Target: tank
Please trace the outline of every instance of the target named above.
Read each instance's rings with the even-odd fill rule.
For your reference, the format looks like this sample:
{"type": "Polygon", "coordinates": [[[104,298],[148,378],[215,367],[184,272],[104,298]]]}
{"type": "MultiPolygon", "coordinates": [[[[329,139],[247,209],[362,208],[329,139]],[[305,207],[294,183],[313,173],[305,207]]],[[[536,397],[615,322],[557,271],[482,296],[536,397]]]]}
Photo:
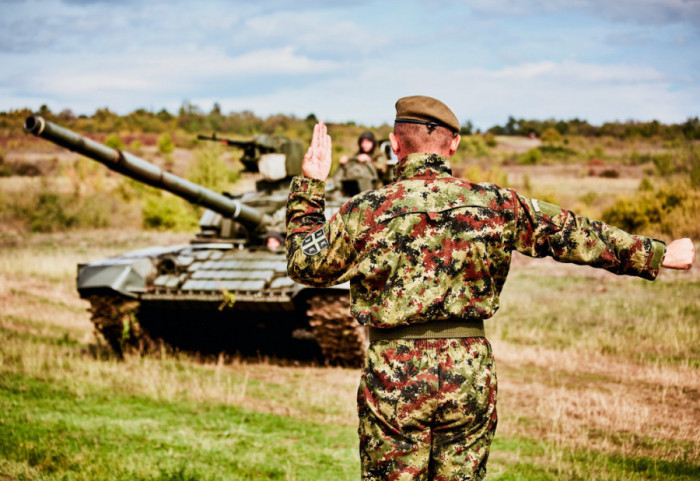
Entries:
{"type": "MultiPolygon", "coordinates": [[[[284,249],[285,213],[290,178],[300,173],[303,149],[300,143],[286,138],[261,137],[231,145],[243,149],[246,169],[259,171],[261,176],[254,192],[236,196],[218,193],[179,177],[127,152],[110,148],[35,115],[24,120],[26,131],[102,163],[110,169],[154,187],[166,190],[204,208],[198,231],[188,244],[150,247],[79,265],[77,271],[77,288],[79,295],[90,302],[91,319],[97,333],[120,358],[127,351],[147,352],[162,348],[216,355],[223,352],[297,359],[316,359],[328,365],[361,366],[367,342],[367,332],[349,314],[349,284],[320,289],[294,283],[287,275],[284,249]]],[[[325,216],[330,217],[347,198],[340,195],[329,195],[325,216]]],[[[212,136],[204,139],[235,143],[212,136]]]]}

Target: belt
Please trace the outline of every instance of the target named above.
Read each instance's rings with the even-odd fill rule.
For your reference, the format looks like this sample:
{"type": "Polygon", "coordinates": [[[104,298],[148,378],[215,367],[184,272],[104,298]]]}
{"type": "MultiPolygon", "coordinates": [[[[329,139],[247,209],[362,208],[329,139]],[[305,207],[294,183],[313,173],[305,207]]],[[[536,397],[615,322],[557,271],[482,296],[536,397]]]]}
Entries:
{"type": "Polygon", "coordinates": [[[476,320],[463,320],[450,320],[432,321],[416,324],[412,324],[388,328],[383,328],[369,327],[369,338],[370,342],[382,340],[411,339],[465,338],[472,337],[485,337],[484,323],[482,319],[476,320]]]}

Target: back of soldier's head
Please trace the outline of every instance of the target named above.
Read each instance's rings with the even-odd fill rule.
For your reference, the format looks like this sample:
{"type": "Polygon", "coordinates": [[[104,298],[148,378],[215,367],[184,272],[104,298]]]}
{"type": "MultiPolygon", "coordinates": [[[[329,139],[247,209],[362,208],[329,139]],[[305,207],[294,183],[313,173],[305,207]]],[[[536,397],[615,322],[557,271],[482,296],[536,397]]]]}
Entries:
{"type": "Polygon", "coordinates": [[[449,129],[442,127],[431,127],[424,125],[401,123],[397,123],[394,127],[394,133],[399,139],[404,149],[405,153],[438,153],[450,148],[449,147],[454,135],[449,129]]]}
{"type": "Polygon", "coordinates": [[[437,153],[449,149],[450,143],[459,131],[459,121],[452,111],[442,102],[434,98],[423,96],[411,96],[399,99],[396,103],[396,115],[394,133],[399,139],[405,153],[423,152],[428,153],[437,153]]]}

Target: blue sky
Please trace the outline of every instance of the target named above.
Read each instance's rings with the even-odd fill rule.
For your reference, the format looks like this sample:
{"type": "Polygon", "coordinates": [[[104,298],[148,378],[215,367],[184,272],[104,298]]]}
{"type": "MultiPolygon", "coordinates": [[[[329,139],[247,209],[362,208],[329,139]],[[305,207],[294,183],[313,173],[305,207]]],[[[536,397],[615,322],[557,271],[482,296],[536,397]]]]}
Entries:
{"type": "Polygon", "coordinates": [[[490,0],[458,1],[447,0],[386,2],[328,0],[284,1],[280,0],[184,1],[0,0],[0,111],[47,104],[55,112],[68,107],[76,113],[90,113],[103,106],[122,114],[141,108],[175,112],[186,100],[207,111],[218,101],[224,112],[250,110],[260,116],[281,113],[304,117],[313,111],[319,119],[376,125],[393,120],[395,100],[403,95],[432,95],[446,102],[463,122],[467,120],[482,128],[505,123],[508,116],[542,119],[578,117],[597,124],[607,121],[632,119],[677,122],[700,115],[700,0],[490,0]]]}

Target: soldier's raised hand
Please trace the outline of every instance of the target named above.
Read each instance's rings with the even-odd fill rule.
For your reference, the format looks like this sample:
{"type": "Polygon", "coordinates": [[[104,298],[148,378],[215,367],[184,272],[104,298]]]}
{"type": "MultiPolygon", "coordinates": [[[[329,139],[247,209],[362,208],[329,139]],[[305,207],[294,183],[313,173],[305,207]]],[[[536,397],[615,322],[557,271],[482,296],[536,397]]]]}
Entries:
{"type": "Polygon", "coordinates": [[[331,139],[327,132],[327,128],[323,122],[320,122],[315,125],[310,147],[304,157],[302,165],[302,174],[306,177],[325,181],[329,174],[331,166],[331,139]]]}
{"type": "Polygon", "coordinates": [[[687,270],[691,268],[694,262],[695,256],[694,246],[690,238],[684,238],[675,240],[668,244],[665,257],[662,263],[662,267],[673,269],[687,270]]]}

